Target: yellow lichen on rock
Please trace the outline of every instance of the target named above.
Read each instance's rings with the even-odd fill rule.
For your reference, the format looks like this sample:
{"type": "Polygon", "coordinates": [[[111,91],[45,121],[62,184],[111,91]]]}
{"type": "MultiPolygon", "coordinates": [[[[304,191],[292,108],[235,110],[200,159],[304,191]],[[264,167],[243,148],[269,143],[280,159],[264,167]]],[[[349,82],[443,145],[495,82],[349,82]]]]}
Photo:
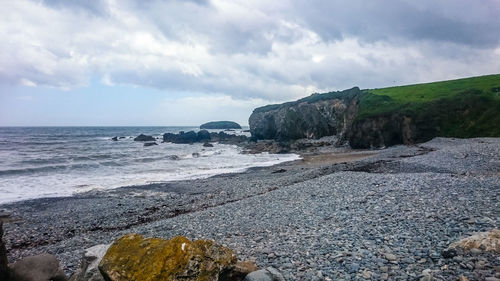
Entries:
{"type": "Polygon", "coordinates": [[[485,232],[478,233],[469,237],[463,239],[450,245],[450,248],[460,248],[465,250],[478,249],[483,249],[490,252],[500,253],[500,230],[496,229],[492,229],[492,230],[485,232]]]}
{"type": "Polygon", "coordinates": [[[233,252],[229,249],[209,240],[201,240],[193,241],[180,236],[167,240],[156,238],[145,238],[137,234],[128,234],[115,241],[101,261],[99,268],[105,279],[115,281],[138,281],[175,280],[218,281],[220,273],[232,269],[237,260],[233,252]]]}

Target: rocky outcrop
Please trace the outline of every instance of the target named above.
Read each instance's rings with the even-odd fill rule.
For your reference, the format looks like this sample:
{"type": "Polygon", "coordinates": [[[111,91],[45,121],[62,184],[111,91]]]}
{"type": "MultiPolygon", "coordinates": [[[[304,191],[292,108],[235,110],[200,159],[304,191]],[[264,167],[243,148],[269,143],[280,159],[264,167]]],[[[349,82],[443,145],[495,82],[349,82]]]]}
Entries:
{"type": "Polygon", "coordinates": [[[139,141],[143,142],[150,141],[155,141],[155,138],[154,137],[142,134],[141,134],[135,138],[134,137],[134,141],[139,141]]]}
{"type": "Polygon", "coordinates": [[[241,129],[241,127],[238,123],[231,121],[212,121],[214,122],[209,122],[201,125],[200,128],[201,129],[241,129]]]}
{"type": "Polygon", "coordinates": [[[210,240],[199,240],[193,241],[180,236],[167,240],[156,238],[145,238],[137,234],[128,234],[114,242],[103,257],[99,265],[99,270],[107,281],[126,281],[136,280],[149,281],[160,280],[207,281],[242,280],[234,278],[234,274],[230,274],[237,268],[237,259],[232,250],[217,244],[210,240]]]}
{"type": "Polygon", "coordinates": [[[201,130],[197,133],[193,131],[185,132],[181,131],[179,134],[169,133],[165,133],[163,136],[163,142],[168,142],[180,144],[185,144],[201,142],[203,143],[214,142],[218,142],[235,144],[247,141],[247,137],[221,132],[216,133],[214,132],[211,133],[206,130],[201,130]]]}
{"type": "Polygon", "coordinates": [[[339,136],[339,143],[345,142],[348,130],[357,113],[359,100],[359,96],[361,92],[359,88],[357,87],[340,92],[333,92],[325,94],[318,94],[293,102],[262,107],[255,109],[249,119],[250,130],[253,138],[258,139],[271,139],[284,141],[306,138],[312,138],[317,139],[322,137],[335,135],[339,136]]]}
{"type": "Polygon", "coordinates": [[[42,255],[33,256],[24,258],[16,262],[10,266],[10,270],[11,280],[22,281],[63,281],[67,280],[66,276],[60,267],[59,263],[55,256],[48,254],[40,254],[42,255]]]}

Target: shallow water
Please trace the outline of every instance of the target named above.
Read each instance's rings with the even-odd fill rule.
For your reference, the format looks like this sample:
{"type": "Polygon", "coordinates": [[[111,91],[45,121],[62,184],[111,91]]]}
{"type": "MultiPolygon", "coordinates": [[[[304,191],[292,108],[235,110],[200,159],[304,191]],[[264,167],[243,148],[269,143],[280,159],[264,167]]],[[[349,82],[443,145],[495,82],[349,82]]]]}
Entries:
{"type": "MultiPolygon", "coordinates": [[[[255,155],[241,154],[241,148],[233,145],[214,144],[214,147],[204,147],[200,144],[183,144],[161,143],[161,135],[166,132],[177,133],[181,131],[200,130],[196,127],[1,127],[0,132],[0,203],[10,202],[35,198],[61,196],[69,196],[75,193],[96,189],[107,189],[126,186],[185,179],[201,178],[227,172],[240,172],[252,167],[269,166],[279,163],[298,159],[298,155],[292,154],[276,155],[264,153],[255,155]],[[157,146],[146,147],[140,142],[134,142],[133,138],[141,133],[160,138],[157,146]],[[110,140],[113,136],[121,137],[118,142],[110,140]]],[[[246,134],[240,129],[232,133],[246,134]]]]}

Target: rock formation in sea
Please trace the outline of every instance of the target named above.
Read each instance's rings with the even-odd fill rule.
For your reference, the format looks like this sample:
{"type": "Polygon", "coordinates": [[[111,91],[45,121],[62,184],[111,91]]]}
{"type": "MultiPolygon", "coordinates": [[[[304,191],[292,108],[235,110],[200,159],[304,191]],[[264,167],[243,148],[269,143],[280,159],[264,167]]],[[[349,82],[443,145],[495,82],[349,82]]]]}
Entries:
{"type": "Polygon", "coordinates": [[[201,129],[241,129],[241,127],[238,123],[231,121],[213,121],[201,125],[200,128],[201,129]]]}
{"type": "Polygon", "coordinates": [[[219,142],[232,144],[236,144],[242,142],[247,141],[247,137],[238,135],[223,133],[225,132],[219,132],[217,133],[213,132],[211,133],[206,130],[201,130],[198,132],[191,131],[185,132],[181,131],[179,134],[169,133],[165,133],[163,136],[163,142],[169,142],[181,144],[195,143],[200,142],[204,143],[211,142],[219,142]]]}
{"type": "Polygon", "coordinates": [[[146,141],[150,142],[151,141],[155,141],[155,138],[154,137],[142,134],[141,134],[135,138],[134,137],[134,141],[141,141],[146,142],[146,141]]]}

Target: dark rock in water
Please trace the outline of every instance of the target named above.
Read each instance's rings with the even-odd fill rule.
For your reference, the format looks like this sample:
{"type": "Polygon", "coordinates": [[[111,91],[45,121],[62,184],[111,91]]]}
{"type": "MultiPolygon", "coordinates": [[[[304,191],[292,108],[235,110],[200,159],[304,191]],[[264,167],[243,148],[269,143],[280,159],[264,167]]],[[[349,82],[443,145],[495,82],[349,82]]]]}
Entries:
{"type": "Polygon", "coordinates": [[[155,142],[147,142],[145,143],[144,144],[145,147],[157,145],[159,145],[155,142]]]}
{"type": "Polygon", "coordinates": [[[170,142],[175,143],[176,139],[177,141],[178,134],[168,133],[164,133],[163,136],[163,142],[170,142]]]}
{"type": "Polygon", "coordinates": [[[315,95],[293,102],[286,103],[278,105],[271,105],[258,108],[254,110],[249,119],[250,130],[253,137],[257,139],[293,140],[304,138],[310,138],[317,139],[324,136],[339,135],[339,142],[345,142],[348,130],[357,113],[359,100],[360,89],[356,87],[351,89],[340,92],[333,92],[321,95],[315,95]]]}
{"type": "Polygon", "coordinates": [[[55,256],[48,254],[42,254],[35,256],[27,257],[20,260],[10,266],[11,278],[12,280],[21,281],[63,281],[68,280],[64,273],[60,267],[59,263],[55,256]]]}
{"type": "Polygon", "coordinates": [[[155,138],[151,136],[143,135],[145,134],[141,134],[135,138],[134,137],[134,141],[155,141],[155,138]]]}
{"type": "Polygon", "coordinates": [[[163,134],[163,142],[182,143],[188,143],[205,142],[203,143],[210,142],[221,142],[234,144],[242,142],[247,141],[247,136],[239,136],[232,134],[227,134],[223,132],[215,133],[210,133],[206,130],[202,130],[197,133],[193,131],[186,132],[182,132],[182,130],[179,134],[167,133],[163,134]]]}
{"type": "Polygon", "coordinates": [[[168,159],[173,160],[180,160],[180,157],[176,155],[170,155],[169,157],[168,155],[168,159]]]}
{"type": "Polygon", "coordinates": [[[0,221],[0,280],[7,280],[8,274],[8,264],[7,253],[5,244],[3,240],[3,223],[4,222],[0,221]]]}
{"type": "Polygon", "coordinates": [[[240,136],[232,134],[228,134],[224,132],[221,132],[217,133],[210,133],[211,139],[209,139],[213,142],[219,142],[227,144],[236,144],[247,141],[249,139],[245,136],[240,136]]]}
{"type": "Polygon", "coordinates": [[[125,139],[127,137],[122,136],[120,137],[118,138],[120,139],[125,139]]]}
{"type": "Polygon", "coordinates": [[[212,121],[214,122],[209,122],[201,125],[200,128],[201,129],[241,129],[241,127],[238,123],[230,121],[212,121]]]}
{"type": "Polygon", "coordinates": [[[111,139],[111,140],[116,141],[118,141],[118,137],[116,136],[112,138],[111,139]]]}
{"type": "Polygon", "coordinates": [[[206,142],[202,145],[205,147],[214,147],[213,144],[209,143],[210,142],[206,142]]]}
{"type": "Polygon", "coordinates": [[[206,130],[200,130],[197,134],[197,141],[200,142],[209,141],[210,139],[210,133],[206,130]]]}
{"type": "Polygon", "coordinates": [[[193,154],[192,152],[192,157],[195,158],[201,157],[200,156],[200,154],[196,152],[194,152],[193,154]]]}
{"type": "Polygon", "coordinates": [[[196,132],[192,131],[189,131],[185,133],[183,132],[180,133],[177,140],[177,143],[192,143],[197,142],[198,138],[198,136],[196,132]]]}

